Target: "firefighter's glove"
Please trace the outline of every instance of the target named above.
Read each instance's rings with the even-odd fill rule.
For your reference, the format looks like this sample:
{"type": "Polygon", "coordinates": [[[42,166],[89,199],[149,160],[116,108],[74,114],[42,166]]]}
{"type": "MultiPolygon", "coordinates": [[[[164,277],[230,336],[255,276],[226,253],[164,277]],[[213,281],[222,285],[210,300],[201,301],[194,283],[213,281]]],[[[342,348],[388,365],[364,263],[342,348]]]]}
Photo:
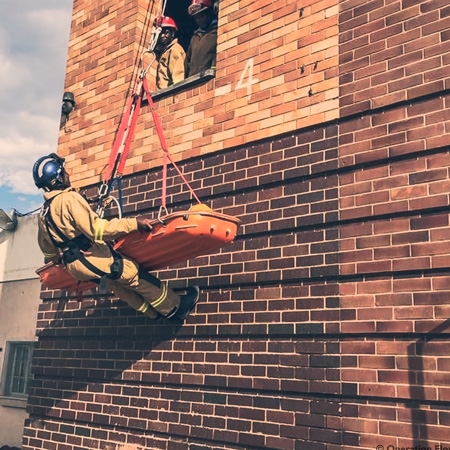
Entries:
{"type": "Polygon", "coordinates": [[[151,224],[151,220],[147,218],[143,217],[137,217],[137,221],[138,229],[140,232],[150,232],[153,228],[153,226],[151,224]]]}

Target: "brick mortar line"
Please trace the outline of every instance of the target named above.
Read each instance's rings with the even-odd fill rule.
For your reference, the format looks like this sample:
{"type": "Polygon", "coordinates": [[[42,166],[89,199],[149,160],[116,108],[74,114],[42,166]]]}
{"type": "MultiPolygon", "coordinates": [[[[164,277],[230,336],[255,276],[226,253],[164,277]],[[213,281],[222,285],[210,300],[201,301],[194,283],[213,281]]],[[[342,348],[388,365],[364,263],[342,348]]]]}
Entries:
{"type": "MultiPolygon", "coordinates": [[[[413,341],[417,343],[426,343],[438,340],[446,340],[450,338],[450,325],[449,331],[444,333],[436,331],[431,333],[427,332],[358,332],[352,333],[348,332],[336,333],[322,332],[324,333],[288,333],[264,334],[260,333],[250,334],[244,334],[240,333],[236,334],[219,335],[203,334],[181,335],[175,336],[181,340],[194,341],[198,340],[209,341],[228,341],[231,336],[234,341],[239,341],[246,342],[250,340],[255,341],[284,341],[288,340],[294,342],[311,341],[315,341],[319,340],[325,342],[338,340],[343,342],[358,339],[366,339],[375,341],[386,340],[413,341]]],[[[68,379],[73,380],[75,378],[46,375],[37,375],[35,379],[68,379]]],[[[53,336],[45,336],[43,340],[63,341],[68,336],[62,336],[56,340],[53,336]]],[[[145,340],[149,339],[147,335],[133,336],[133,341],[145,340]]],[[[104,335],[102,340],[121,337],[117,335],[104,335]]],[[[83,336],[78,339],[81,341],[91,341],[92,336],[83,336]]],[[[124,380],[125,384],[135,382],[131,380],[124,380]]],[[[295,325],[299,322],[293,322],[282,324],[295,325]]],[[[356,320],[344,320],[341,322],[356,322],[356,320]]],[[[249,354],[252,352],[240,352],[240,354],[249,354]]],[[[443,320],[442,325],[450,319],[443,320]]],[[[340,356],[340,354],[326,354],[330,355],[340,356]]],[[[114,351],[125,351],[127,350],[111,350],[114,351]]],[[[106,369],[92,369],[95,370],[108,370],[106,369]]],[[[180,361],[167,361],[178,363],[180,361]]],[[[143,349],[141,353],[147,353],[143,349]]],[[[135,352],[140,350],[131,350],[135,352]]]]}
{"type": "MultiPolygon", "coordinates": [[[[199,286],[201,291],[213,291],[222,289],[243,288],[248,288],[253,287],[258,290],[263,287],[274,286],[283,287],[293,285],[318,284],[323,285],[329,283],[363,282],[369,279],[383,277],[399,279],[405,279],[414,276],[422,278],[427,276],[432,277],[446,276],[450,274],[450,267],[448,268],[436,268],[412,270],[395,271],[389,271],[361,273],[344,275],[324,276],[320,276],[307,278],[289,279],[270,281],[247,282],[238,284],[219,284],[211,286],[199,286]]],[[[63,299],[75,299],[76,295],[68,297],[66,296],[42,299],[43,302],[50,302],[59,301],[63,299]]],[[[82,297],[85,299],[98,299],[99,296],[104,297],[104,294],[93,294],[82,297]]],[[[339,263],[335,265],[339,266],[339,263]]]]}
{"type": "MultiPolygon", "coordinates": [[[[149,430],[127,426],[99,424],[85,421],[72,421],[61,418],[56,423],[53,417],[36,415],[30,414],[29,420],[40,420],[49,418],[52,423],[80,426],[85,426],[91,430],[94,429],[114,431],[119,433],[123,433],[128,436],[133,432],[145,437],[155,437],[169,442],[176,440],[173,438],[178,438],[180,443],[186,444],[187,443],[201,445],[207,443],[213,445],[217,448],[229,449],[231,447],[246,450],[262,450],[260,445],[255,446],[247,444],[243,444],[232,442],[223,442],[223,440],[216,440],[203,437],[193,437],[190,435],[183,435],[168,431],[166,433],[155,430],[149,430]]],[[[264,450],[279,450],[279,447],[272,447],[264,446],[264,450]]],[[[82,435],[86,439],[90,439],[97,440],[98,438],[82,435]]],[[[230,431],[240,435],[243,431],[235,430],[230,431]]],[[[204,426],[194,426],[188,423],[188,427],[199,428],[204,426]]],[[[218,427],[208,429],[221,431],[222,429],[218,427]]],[[[256,433],[248,431],[243,434],[251,435],[256,433]]],[[[319,442],[310,440],[306,441],[298,440],[301,442],[319,442]]],[[[275,435],[264,435],[270,437],[279,437],[275,435]]],[[[73,434],[76,437],[81,435],[73,434]]],[[[170,421],[169,425],[174,423],[170,421]]],[[[337,431],[343,432],[341,429],[337,431]]],[[[293,439],[288,437],[285,439],[293,439]]],[[[32,437],[26,436],[31,439],[32,437]]],[[[57,433],[62,433],[58,431],[57,433]]]]}
{"type": "MultiPolygon", "coordinates": [[[[260,333],[251,334],[247,333],[233,333],[214,334],[214,337],[209,334],[195,333],[187,335],[178,335],[173,337],[173,341],[228,341],[231,337],[233,341],[237,341],[246,342],[250,340],[255,341],[266,341],[268,338],[270,342],[288,340],[293,342],[312,341],[320,341],[327,342],[339,340],[343,342],[358,339],[372,339],[373,341],[386,340],[394,341],[399,340],[403,341],[412,340],[417,343],[426,343],[439,340],[446,341],[450,339],[450,331],[444,332],[425,332],[359,332],[351,333],[347,332],[337,333],[321,332],[323,333],[313,332],[269,333],[264,334],[260,333]]],[[[142,341],[148,339],[148,335],[131,336],[109,335],[103,335],[103,340],[125,337],[134,342],[142,341]]],[[[54,336],[45,336],[40,340],[45,341],[62,341],[71,336],[62,335],[55,339],[54,336]]],[[[96,335],[88,336],[79,337],[79,341],[91,342],[96,335]]],[[[61,378],[44,375],[35,375],[35,379],[61,378]]],[[[358,322],[355,320],[341,320],[340,323],[358,322]]],[[[283,323],[283,325],[294,326],[299,323],[283,323]]],[[[450,319],[442,320],[441,326],[450,319]]],[[[341,356],[340,354],[326,354],[328,355],[341,356]]],[[[66,377],[65,379],[75,380],[75,378],[66,377]]],[[[101,371],[106,369],[96,369],[91,370],[101,371]]],[[[311,322],[316,325],[319,322],[311,322]]],[[[339,311],[344,311],[341,307],[339,311]]]]}
{"type": "MultiPolygon", "coordinates": [[[[406,403],[417,404],[439,407],[439,406],[446,407],[450,406],[450,401],[446,400],[419,399],[403,397],[359,396],[359,395],[314,392],[314,393],[304,391],[292,390],[279,390],[256,388],[245,388],[239,389],[223,386],[211,387],[209,388],[202,385],[183,384],[183,388],[187,388],[190,391],[205,393],[211,393],[227,395],[231,395],[244,394],[248,396],[263,392],[263,397],[272,398],[280,398],[288,396],[293,399],[308,400],[323,399],[327,400],[331,398],[339,402],[349,402],[361,403],[370,402],[374,403],[381,402],[387,404],[402,404],[406,403]]],[[[180,389],[180,384],[168,383],[154,383],[148,384],[136,382],[132,384],[116,382],[108,384],[127,386],[154,387],[158,389],[166,389],[176,391],[180,389]]],[[[339,380],[335,381],[331,381],[328,383],[338,383],[342,385],[365,384],[360,382],[349,382],[339,380]]],[[[198,402],[186,400],[185,403],[198,403],[198,402]]],[[[49,417],[35,415],[33,417],[49,417]]],[[[89,424],[91,422],[76,422],[89,424]]],[[[219,403],[208,402],[212,404],[221,404],[219,403]]],[[[335,369],[341,369],[342,367],[332,368],[335,369]]],[[[251,408],[260,409],[266,409],[255,407],[251,408]]]]}

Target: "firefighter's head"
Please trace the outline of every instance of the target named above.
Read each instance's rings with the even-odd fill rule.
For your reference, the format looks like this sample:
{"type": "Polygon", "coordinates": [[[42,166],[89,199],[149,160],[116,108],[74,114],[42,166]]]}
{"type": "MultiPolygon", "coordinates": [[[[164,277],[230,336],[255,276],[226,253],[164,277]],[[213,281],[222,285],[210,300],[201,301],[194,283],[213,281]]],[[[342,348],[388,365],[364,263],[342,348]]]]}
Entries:
{"type": "Polygon", "coordinates": [[[177,26],[175,22],[171,17],[165,16],[158,16],[154,22],[154,26],[161,28],[161,30],[158,38],[157,47],[161,50],[165,49],[172,42],[175,37],[176,33],[178,30],[177,26]]]}
{"type": "Polygon", "coordinates": [[[199,27],[199,28],[206,29],[211,22],[214,16],[214,7],[213,0],[191,0],[188,10],[189,15],[193,16],[194,19],[199,27]]]}
{"type": "Polygon", "coordinates": [[[37,187],[46,191],[61,190],[70,187],[70,180],[68,175],[64,168],[64,164],[65,160],[54,153],[51,153],[50,155],[39,158],[35,163],[33,167],[33,176],[35,184],[37,187]]]}

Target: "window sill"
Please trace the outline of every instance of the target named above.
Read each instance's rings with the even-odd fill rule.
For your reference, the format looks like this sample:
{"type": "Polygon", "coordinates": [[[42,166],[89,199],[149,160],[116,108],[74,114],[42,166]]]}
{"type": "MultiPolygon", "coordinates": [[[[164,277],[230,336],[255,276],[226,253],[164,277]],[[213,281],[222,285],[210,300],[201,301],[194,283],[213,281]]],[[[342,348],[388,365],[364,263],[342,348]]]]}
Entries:
{"type": "MultiPolygon", "coordinates": [[[[177,93],[184,90],[194,87],[215,77],[216,69],[209,69],[196,75],[195,75],[184,80],[169,87],[155,91],[155,93],[152,93],[152,99],[156,101],[169,96],[177,93]]],[[[147,103],[147,101],[144,102],[147,103]]]]}
{"type": "Polygon", "coordinates": [[[0,397],[0,406],[15,408],[26,409],[27,402],[27,398],[23,398],[5,397],[0,397]]]}

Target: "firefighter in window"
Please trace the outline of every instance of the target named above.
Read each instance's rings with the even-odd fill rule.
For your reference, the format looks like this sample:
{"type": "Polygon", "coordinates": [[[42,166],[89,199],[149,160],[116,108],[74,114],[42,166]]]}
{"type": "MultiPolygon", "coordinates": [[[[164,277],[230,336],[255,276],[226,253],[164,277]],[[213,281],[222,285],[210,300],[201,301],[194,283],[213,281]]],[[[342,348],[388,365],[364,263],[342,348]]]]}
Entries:
{"type": "Polygon", "coordinates": [[[161,16],[155,19],[154,28],[160,28],[160,33],[154,49],[154,53],[158,62],[156,72],[156,88],[161,89],[166,88],[176,83],[183,81],[185,77],[185,59],[186,55],[184,50],[175,36],[178,29],[174,20],[167,16],[161,16]]]}
{"type": "Polygon", "coordinates": [[[97,215],[91,208],[83,196],[71,187],[69,176],[64,167],[64,159],[53,153],[36,160],[33,169],[33,176],[36,187],[45,190],[38,228],[38,242],[46,263],[51,262],[58,264],[62,261],[73,277],[81,281],[93,281],[99,283],[104,280],[109,290],[136,310],[155,320],[162,317],[184,320],[195,306],[199,298],[199,289],[195,286],[189,287],[185,295],[181,297],[156,277],[141,269],[135,261],[116,252],[111,245],[111,241],[133,231],[151,232],[150,220],[143,217],[106,220],[97,215]]]}
{"type": "Polygon", "coordinates": [[[186,77],[189,77],[205,71],[205,70],[216,67],[217,28],[217,19],[213,0],[192,0],[188,9],[189,15],[193,16],[198,28],[194,33],[190,41],[185,60],[185,67],[186,77]]]}

